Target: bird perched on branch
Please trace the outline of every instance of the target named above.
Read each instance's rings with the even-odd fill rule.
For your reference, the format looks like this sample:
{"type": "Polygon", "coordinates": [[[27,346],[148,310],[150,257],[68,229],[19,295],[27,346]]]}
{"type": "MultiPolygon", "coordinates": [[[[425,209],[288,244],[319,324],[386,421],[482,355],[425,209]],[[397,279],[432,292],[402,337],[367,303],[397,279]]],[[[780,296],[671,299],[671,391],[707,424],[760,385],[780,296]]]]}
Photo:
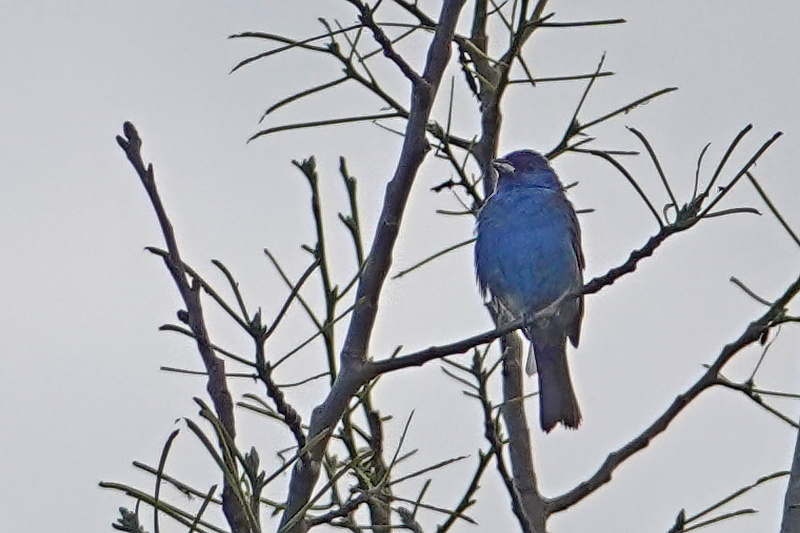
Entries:
{"type": "MultiPolygon", "coordinates": [[[[580,229],[575,210],[565,195],[563,185],[546,159],[539,153],[527,149],[513,152],[492,162],[498,176],[496,191],[487,199],[478,216],[475,258],[477,276],[482,293],[490,292],[494,299],[514,318],[529,318],[553,304],[566,294],[579,289],[583,283],[584,258],[581,247],[580,229]]],[[[577,428],[582,419],[571,381],[566,356],[566,338],[578,346],[583,309],[583,296],[565,298],[522,331],[532,344],[525,370],[530,375],[538,371],[541,427],[547,433],[559,422],[570,428],[577,428]]]]}

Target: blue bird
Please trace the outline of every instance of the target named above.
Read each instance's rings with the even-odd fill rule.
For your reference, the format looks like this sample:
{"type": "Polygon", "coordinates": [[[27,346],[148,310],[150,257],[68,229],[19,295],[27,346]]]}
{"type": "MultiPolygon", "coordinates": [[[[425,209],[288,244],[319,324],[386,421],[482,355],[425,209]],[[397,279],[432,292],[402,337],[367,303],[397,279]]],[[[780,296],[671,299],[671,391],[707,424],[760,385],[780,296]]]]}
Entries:
{"type": "MultiPolygon", "coordinates": [[[[492,163],[498,174],[497,189],[486,201],[477,218],[477,238],[475,248],[476,273],[482,294],[489,292],[506,311],[515,318],[532,316],[555,302],[567,292],[579,289],[583,283],[582,271],[585,265],[581,245],[580,229],[575,210],[565,195],[563,185],[546,159],[539,153],[528,150],[514,151],[492,163]]],[[[538,370],[541,427],[547,433],[559,422],[570,428],[577,428],[582,418],[570,378],[566,355],[566,338],[577,348],[583,311],[583,296],[564,300],[555,313],[538,320],[523,331],[532,344],[525,370],[530,376],[538,370]]]]}

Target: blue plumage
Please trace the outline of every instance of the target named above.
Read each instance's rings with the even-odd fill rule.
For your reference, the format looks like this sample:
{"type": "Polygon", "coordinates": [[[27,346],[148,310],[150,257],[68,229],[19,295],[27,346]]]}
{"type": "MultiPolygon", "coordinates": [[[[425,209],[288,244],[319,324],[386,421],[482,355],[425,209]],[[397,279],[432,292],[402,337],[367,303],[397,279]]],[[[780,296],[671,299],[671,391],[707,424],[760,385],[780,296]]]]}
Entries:
{"type": "MultiPolygon", "coordinates": [[[[478,216],[475,258],[477,277],[483,293],[489,292],[514,317],[530,316],[550,305],[566,293],[582,287],[584,262],[580,240],[580,229],[574,209],[564,193],[563,187],[554,171],[543,156],[530,150],[515,151],[493,162],[498,174],[497,190],[485,203],[478,216]]],[[[538,321],[524,331],[533,346],[526,368],[529,375],[538,370],[540,393],[540,420],[542,429],[549,431],[559,422],[574,429],[580,424],[581,416],[570,379],[566,356],[566,338],[578,346],[583,307],[583,297],[564,301],[556,314],[538,321]]]]}

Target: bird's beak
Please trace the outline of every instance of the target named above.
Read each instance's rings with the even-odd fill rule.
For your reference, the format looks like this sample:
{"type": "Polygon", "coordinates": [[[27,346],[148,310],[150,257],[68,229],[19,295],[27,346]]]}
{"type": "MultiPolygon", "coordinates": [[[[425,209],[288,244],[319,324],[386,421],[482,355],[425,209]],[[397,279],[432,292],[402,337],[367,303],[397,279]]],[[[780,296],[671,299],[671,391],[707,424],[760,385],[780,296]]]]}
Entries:
{"type": "Polygon", "coordinates": [[[507,160],[503,159],[496,159],[492,161],[492,165],[498,173],[513,173],[515,169],[513,165],[510,164],[507,160]]]}

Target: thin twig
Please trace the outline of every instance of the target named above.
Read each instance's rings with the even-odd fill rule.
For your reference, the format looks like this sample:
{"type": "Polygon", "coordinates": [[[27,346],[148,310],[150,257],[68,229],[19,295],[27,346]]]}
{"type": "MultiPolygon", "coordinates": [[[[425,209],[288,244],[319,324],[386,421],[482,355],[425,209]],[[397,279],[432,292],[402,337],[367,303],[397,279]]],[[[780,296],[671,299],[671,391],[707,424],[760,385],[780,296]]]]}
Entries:
{"type": "Polygon", "coordinates": [[[757,191],[759,195],[782,226],[797,245],[800,246],[800,238],[792,229],[784,218],[777,209],[751,172],[749,171],[745,173],[751,183],[757,191]]]}

